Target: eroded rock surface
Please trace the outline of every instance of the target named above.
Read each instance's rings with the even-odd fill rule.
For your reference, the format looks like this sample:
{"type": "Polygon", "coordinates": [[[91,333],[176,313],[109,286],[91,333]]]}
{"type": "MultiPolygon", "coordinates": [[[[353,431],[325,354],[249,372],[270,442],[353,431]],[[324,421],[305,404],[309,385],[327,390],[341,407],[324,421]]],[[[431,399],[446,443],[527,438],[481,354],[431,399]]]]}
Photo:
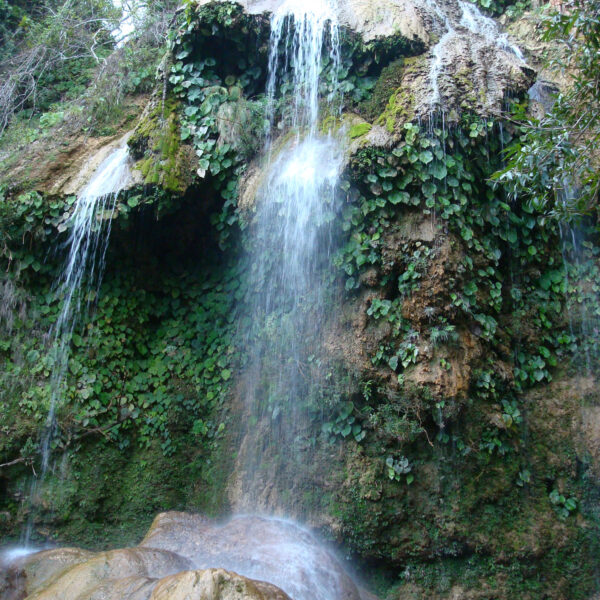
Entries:
{"type": "MultiPolygon", "coordinates": [[[[335,6],[339,25],[359,34],[366,44],[392,37],[403,37],[413,48],[425,50],[415,67],[405,70],[401,87],[411,93],[398,95],[398,101],[406,105],[404,109],[409,116],[426,116],[439,109],[448,114],[468,110],[487,115],[500,113],[507,92],[523,92],[532,84],[535,72],[527,63],[515,41],[502,31],[498,23],[482,14],[474,4],[461,0],[339,0],[335,6]]],[[[247,14],[257,15],[292,9],[293,3],[289,0],[250,0],[241,4],[247,14]]],[[[209,4],[215,0],[197,0],[198,5],[209,4]]]]}
{"type": "Polygon", "coordinates": [[[187,571],[162,579],[156,586],[150,598],[152,600],[187,600],[193,598],[201,598],[205,600],[290,600],[288,595],[275,586],[265,582],[251,580],[223,569],[208,569],[204,570],[187,571]]]}

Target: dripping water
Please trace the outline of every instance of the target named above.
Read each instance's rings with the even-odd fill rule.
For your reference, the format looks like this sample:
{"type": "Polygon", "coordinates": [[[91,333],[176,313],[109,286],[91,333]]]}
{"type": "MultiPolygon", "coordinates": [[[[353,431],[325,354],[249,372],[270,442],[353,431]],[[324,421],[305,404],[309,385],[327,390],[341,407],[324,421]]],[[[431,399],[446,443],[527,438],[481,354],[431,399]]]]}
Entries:
{"type": "Polygon", "coordinates": [[[445,63],[450,55],[449,49],[451,44],[455,43],[460,35],[461,30],[466,30],[472,35],[483,39],[486,44],[513,55],[523,64],[525,64],[525,58],[519,47],[511,41],[506,33],[501,33],[497,24],[494,20],[482,14],[476,5],[464,0],[459,0],[457,4],[460,15],[459,19],[445,6],[443,10],[436,0],[427,0],[426,4],[431,9],[443,26],[443,34],[432,49],[432,58],[429,73],[429,84],[431,88],[430,104],[432,108],[440,107],[442,103],[440,88],[440,80],[445,70],[445,63]]]}
{"type": "MultiPolygon", "coordinates": [[[[254,448],[245,450],[243,493],[238,502],[238,508],[271,512],[279,503],[268,491],[274,474],[268,472],[264,452],[275,447],[287,452],[286,467],[309,449],[302,433],[308,429],[306,401],[308,373],[325,315],[326,287],[324,283],[332,241],[332,222],[336,209],[336,185],[343,158],[341,144],[335,137],[318,131],[323,107],[335,115],[340,111],[335,76],[339,68],[339,37],[335,8],[327,3],[316,1],[310,2],[287,2],[272,16],[267,94],[269,99],[271,130],[266,150],[265,176],[257,194],[251,245],[251,287],[255,290],[250,309],[256,327],[249,351],[251,356],[245,391],[245,401],[248,412],[261,438],[254,448]],[[286,104],[289,113],[282,116],[290,130],[283,142],[271,139],[275,130],[275,97],[290,84],[292,96],[286,104]],[[322,73],[326,67],[330,69],[329,93],[322,94],[322,73]]],[[[293,488],[295,481],[277,483],[293,488]]]]}
{"type": "Polygon", "coordinates": [[[31,537],[34,516],[33,503],[49,469],[52,442],[56,433],[56,411],[60,406],[64,390],[69,357],[69,349],[74,329],[83,311],[88,308],[91,298],[98,293],[104,266],[116,196],[130,180],[129,160],[127,147],[123,146],[111,153],[100,165],[87,185],[78,196],[68,223],[69,235],[65,245],[67,256],[62,272],[56,286],[56,294],[62,303],[57,319],[49,333],[51,365],[49,409],[40,443],[41,461],[41,472],[33,478],[29,499],[30,514],[22,539],[23,546],[27,549],[31,537]]]}

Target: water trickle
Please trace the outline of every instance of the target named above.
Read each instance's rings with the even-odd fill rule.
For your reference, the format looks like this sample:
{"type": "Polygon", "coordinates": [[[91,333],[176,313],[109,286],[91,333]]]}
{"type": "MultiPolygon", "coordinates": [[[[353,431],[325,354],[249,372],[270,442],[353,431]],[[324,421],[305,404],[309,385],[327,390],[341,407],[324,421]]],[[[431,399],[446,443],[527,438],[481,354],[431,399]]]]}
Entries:
{"type": "Polygon", "coordinates": [[[429,76],[432,91],[431,100],[431,106],[437,106],[441,103],[441,98],[439,86],[439,80],[443,71],[444,63],[444,59],[447,55],[447,44],[457,35],[448,16],[440,8],[436,1],[432,1],[430,5],[443,24],[445,29],[445,33],[441,37],[436,45],[432,48],[432,59],[429,76]]]}
{"type": "Polygon", "coordinates": [[[475,4],[462,0],[459,3],[462,12],[460,24],[474,34],[482,36],[490,45],[495,45],[500,48],[515,55],[520,61],[525,62],[524,56],[519,47],[510,41],[506,33],[500,33],[497,23],[492,19],[483,15],[475,4]]]}
{"type": "MultiPolygon", "coordinates": [[[[65,246],[68,250],[67,258],[57,286],[57,295],[63,302],[56,322],[50,331],[52,368],[50,380],[50,406],[41,440],[41,473],[33,480],[30,500],[35,497],[38,486],[43,480],[48,470],[52,442],[55,432],[55,412],[61,401],[68,363],[70,343],[75,326],[90,297],[86,292],[97,292],[100,285],[108,242],[116,195],[130,180],[130,173],[127,147],[123,146],[111,153],[100,165],[85,188],[78,194],[68,226],[70,232],[65,246]]],[[[33,523],[30,517],[24,536],[24,542],[27,547],[33,523]]]]}
{"type": "Polygon", "coordinates": [[[457,4],[458,11],[453,11],[451,5],[446,5],[442,8],[435,0],[426,0],[426,5],[436,15],[443,27],[443,33],[436,45],[432,49],[432,58],[429,73],[429,83],[431,88],[430,107],[439,108],[442,103],[440,88],[440,81],[444,74],[445,64],[452,56],[450,49],[466,31],[470,35],[480,39],[487,45],[516,56],[521,63],[525,64],[525,58],[519,47],[510,41],[507,33],[501,33],[497,24],[494,20],[482,14],[476,5],[464,0],[459,0],[457,4]]]}
{"type": "Polygon", "coordinates": [[[336,74],[339,66],[339,40],[335,8],[326,2],[301,2],[293,1],[282,5],[272,18],[267,94],[270,99],[270,120],[274,131],[276,97],[290,89],[289,114],[281,116],[293,133],[282,143],[268,142],[264,182],[256,195],[256,215],[253,226],[251,277],[255,294],[251,309],[256,327],[250,349],[251,358],[246,385],[246,404],[252,419],[258,422],[264,437],[254,450],[246,453],[243,469],[246,474],[239,508],[247,510],[271,510],[273,502],[264,497],[263,445],[297,450],[306,420],[306,372],[308,355],[314,353],[319,331],[324,318],[323,296],[326,291],[321,281],[332,242],[332,222],[336,209],[336,185],[343,159],[340,142],[332,136],[319,133],[320,108],[324,106],[332,113],[338,113],[336,74]],[[324,99],[320,89],[324,68],[329,69],[328,90],[324,99]]]}
{"type": "MultiPolygon", "coordinates": [[[[291,123],[291,128],[308,128],[310,135],[314,135],[319,116],[319,86],[321,73],[323,66],[323,46],[327,35],[331,36],[329,54],[333,62],[332,74],[336,75],[339,62],[339,32],[334,8],[327,1],[311,0],[288,0],[272,15],[269,61],[269,73],[267,87],[267,95],[270,100],[271,112],[278,85],[283,83],[278,76],[292,70],[293,108],[291,123]]],[[[272,121],[273,112],[269,115],[272,121]]]]}

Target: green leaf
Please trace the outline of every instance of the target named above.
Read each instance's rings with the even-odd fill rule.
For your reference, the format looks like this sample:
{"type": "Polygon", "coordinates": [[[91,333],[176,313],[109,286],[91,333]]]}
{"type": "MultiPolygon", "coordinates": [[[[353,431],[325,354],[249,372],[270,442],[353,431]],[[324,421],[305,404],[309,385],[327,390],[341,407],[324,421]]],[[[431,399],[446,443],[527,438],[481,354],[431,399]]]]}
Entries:
{"type": "Polygon", "coordinates": [[[577,502],[575,498],[570,498],[565,501],[564,505],[567,510],[571,512],[572,511],[574,511],[577,507],[577,502]]]}
{"type": "Polygon", "coordinates": [[[428,150],[424,150],[426,151],[422,151],[419,155],[419,159],[422,163],[427,164],[429,164],[433,159],[433,154],[428,150]]]}
{"type": "Polygon", "coordinates": [[[408,203],[410,199],[410,195],[406,192],[394,192],[388,195],[387,199],[391,204],[396,205],[402,203],[408,203]]]}
{"type": "Polygon", "coordinates": [[[434,165],[433,165],[431,169],[431,172],[434,177],[439,180],[443,180],[447,175],[447,171],[446,167],[444,163],[438,163],[434,165]]]}
{"type": "Polygon", "coordinates": [[[428,197],[433,197],[436,192],[437,192],[437,188],[435,184],[431,182],[425,182],[422,186],[422,190],[425,196],[428,197]]]}

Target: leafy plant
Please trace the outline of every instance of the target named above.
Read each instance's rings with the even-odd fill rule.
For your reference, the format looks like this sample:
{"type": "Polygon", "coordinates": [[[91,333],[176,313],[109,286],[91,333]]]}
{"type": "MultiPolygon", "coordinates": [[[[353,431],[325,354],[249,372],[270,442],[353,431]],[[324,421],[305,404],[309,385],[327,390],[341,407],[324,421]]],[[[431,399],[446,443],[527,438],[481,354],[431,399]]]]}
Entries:
{"type": "Polygon", "coordinates": [[[577,510],[577,499],[573,497],[567,498],[556,489],[553,489],[549,495],[549,499],[558,515],[562,519],[566,519],[577,510]]]}
{"type": "Polygon", "coordinates": [[[340,436],[344,438],[352,435],[356,442],[362,441],[366,434],[361,425],[356,422],[356,418],[353,414],[354,410],[354,405],[351,401],[347,401],[342,406],[341,410],[335,419],[336,420],[325,422],[322,426],[323,433],[331,437],[340,436]]]}
{"type": "Polygon", "coordinates": [[[389,479],[399,481],[404,479],[409,486],[414,480],[414,475],[412,472],[411,474],[412,468],[407,458],[403,456],[396,460],[393,456],[388,456],[385,462],[389,479]]]}

